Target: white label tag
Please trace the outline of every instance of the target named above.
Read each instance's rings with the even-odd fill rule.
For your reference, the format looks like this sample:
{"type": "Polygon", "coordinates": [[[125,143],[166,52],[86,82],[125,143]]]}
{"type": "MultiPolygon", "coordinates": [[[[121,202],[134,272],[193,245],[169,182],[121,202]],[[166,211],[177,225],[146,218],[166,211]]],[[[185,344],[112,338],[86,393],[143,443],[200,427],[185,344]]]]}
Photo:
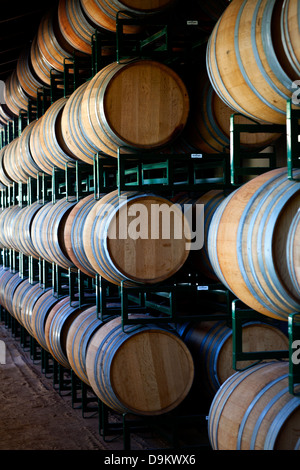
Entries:
{"type": "Polygon", "coordinates": [[[198,25],[198,20],[187,20],[187,25],[198,25]]]}
{"type": "Polygon", "coordinates": [[[197,290],[202,291],[206,291],[210,288],[207,286],[197,286],[197,290]]]}

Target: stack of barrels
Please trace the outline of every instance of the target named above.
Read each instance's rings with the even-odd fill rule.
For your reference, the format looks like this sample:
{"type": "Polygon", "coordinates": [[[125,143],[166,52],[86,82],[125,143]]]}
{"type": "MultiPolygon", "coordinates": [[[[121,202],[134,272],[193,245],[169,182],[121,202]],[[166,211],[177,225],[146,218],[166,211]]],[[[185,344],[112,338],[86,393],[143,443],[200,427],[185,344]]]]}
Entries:
{"type": "MultiPolygon", "coordinates": [[[[195,69],[190,90],[175,69],[156,60],[135,58],[122,64],[114,61],[114,49],[104,47],[102,53],[110,57],[109,63],[70,94],[53,102],[42,116],[30,123],[0,151],[0,189],[38,178],[40,172],[51,176],[55,168],[63,170],[82,162],[92,166],[96,152],[117,159],[120,152],[138,155],[149,151],[166,152],[180,141],[192,146],[198,152],[213,153],[230,152],[230,115],[236,111],[240,123],[285,123],[285,99],[292,97],[292,84],[298,70],[298,26],[295,22],[296,1],[219,0],[214,2],[197,2],[193,5],[214,22],[207,48],[207,73],[195,69]],[[266,60],[265,43],[272,60],[266,60]]],[[[247,306],[273,320],[285,321],[300,308],[299,183],[288,179],[286,167],[262,174],[228,194],[220,190],[211,190],[198,195],[169,198],[147,192],[113,191],[101,195],[87,194],[79,200],[70,196],[46,203],[39,200],[25,207],[15,205],[3,206],[0,215],[0,247],[69,270],[79,270],[92,279],[99,275],[112,284],[126,287],[156,284],[168,280],[186,266],[212,282],[220,282],[247,306]],[[204,246],[201,250],[190,250],[192,228],[183,207],[186,203],[197,216],[197,207],[203,205],[204,246]],[[167,219],[168,236],[164,232],[164,215],[167,219]],[[154,208],[159,209],[157,220],[153,218],[154,208]]],[[[186,399],[193,385],[212,401],[209,417],[209,437],[213,449],[296,448],[299,440],[295,424],[299,419],[300,401],[288,392],[288,362],[268,362],[258,365],[249,362],[245,371],[236,373],[232,368],[233,330],[223,322],[194,322],[162,326],[151,317],[130,315],[136,324],[124,328],[119,315],[104,321],[98,317],[96,305],[74,301],[69,295],[55,296],[52,290],[1,265],[0,274],[0,303],[61,366],[74,372],[104,403],[117,412],[144,415],[156,415],[170,412],[186,399]]],[[[0,123],[4,125],[28,106],[28,101],[37,99],[37,88],[51,85],[51,75],[63,73],[65,60],[75,55],[91,55],[91,37],[96,29],[114,36],[119,9],[125,15],[144,18],[173,10],[176,1],[59,0],[58,11],[51,11],[43,18],[30,48],[22,53],[16,70],[6,82],[6,104],[0,108],[0,123]]],[[[271,322],[254,321],[243,325],[243,343],[247,351],[287,351],[288,337],[271,322]]],[[[265,148],[279,136],[253,133],[242,140],[242,149],[249,150],[265,148]]],[[[141,29],[126,25],[124,34],[137,35],[141,29]]]]}

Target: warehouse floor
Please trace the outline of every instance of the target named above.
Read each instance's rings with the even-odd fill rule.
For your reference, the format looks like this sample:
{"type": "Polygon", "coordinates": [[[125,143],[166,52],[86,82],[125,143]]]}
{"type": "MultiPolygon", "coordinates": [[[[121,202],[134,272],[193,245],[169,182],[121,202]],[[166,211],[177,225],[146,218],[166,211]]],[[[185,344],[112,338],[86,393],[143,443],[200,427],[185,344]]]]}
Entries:
{"type": "MultiPolygon", "coordinates": [[[[42,373],[40,361],[33,361],[29,353],[20,343],[19,339],[12,336],[11,331],[0,323],[0,340],[4,342],[6,353],[6,363],[0,365],[0,450],[123,450],[123,437],[116,435],[105,442],[99,434],[99,418],[97,413],[93,412],[88,413],[83,416],[81,409],[73,408],[70,394],[63,391],[59,393],[53,386],[53,379],[42,373]]],[[[131,436],[131,450],[140,450],[152,448],[153,442],[148,442],[139,436],[131,436]]],[[[160,444],[156,440],[156,445],[160,444]]]]}

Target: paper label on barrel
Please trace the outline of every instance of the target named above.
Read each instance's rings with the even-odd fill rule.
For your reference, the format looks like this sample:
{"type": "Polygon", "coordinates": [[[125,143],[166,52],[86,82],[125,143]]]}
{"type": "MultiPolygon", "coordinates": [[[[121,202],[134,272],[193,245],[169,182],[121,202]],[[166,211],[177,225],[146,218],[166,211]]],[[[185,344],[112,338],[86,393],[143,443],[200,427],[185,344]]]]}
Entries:
{"type": "Polygon", "coordinates": [[[191,154],[191,158],[202,158],[203,156],[203,154],[191,154]]]}
{"type": "Polygon", "coordinates": [[[197,286],[197,290],[201,291],[205,291],[209,290],[209,287],[207,286],[197,286]]]}

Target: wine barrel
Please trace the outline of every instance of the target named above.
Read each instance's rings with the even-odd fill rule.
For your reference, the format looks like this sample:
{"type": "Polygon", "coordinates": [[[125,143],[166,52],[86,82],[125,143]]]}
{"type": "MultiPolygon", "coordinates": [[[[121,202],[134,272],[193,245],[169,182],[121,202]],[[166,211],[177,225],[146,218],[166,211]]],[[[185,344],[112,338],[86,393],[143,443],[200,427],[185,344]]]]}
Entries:
{"type": "Polygon", "coordinates": [[[23,90],[27,96],[35,100],[37,99],[38,89],[44,85],[44,84],[36,75],[34,71],[31,63],[30,52],[30,48],[28,47],[22,50],[17,61],[16,71],[19,82],[23,90]]]}
{"type": "Polygon", "coordinates": [[[32,316],[34,307],[37,301],[43,297],[43,301],[44,299],[45,289],[41,287],[39,283],[33,283],[31,287],[28,291],[22,302],[20,313],[19,317],[21,322],[31,336],[34,337],[34,331],[32,328],[32,316]]]}
{"type": "Polygon", "coordinates": [[[33,244],[40,257],[51,263],[55,263],[60,266],[66,269],[74,266],[67,254],[64,243],[64,230],[65,224],[68,214],[73,206],[76,204],[76,197],[69,197],[67,198],[63,198],[53,204],[52,201],[47,203],[41,207],[32,222],[31,236],[33,244]]]}
{"type": "MultiPolygon", "coordinates": [[[[74,155],[67,154],[68,149],[63,139],[61,129],[61,116],[62,110],[66,103],[67,98],[60,98],[52,103],[42,117],[39,125],[37,128],[37,133],[34,137],[35,141],[35,147],[34,158],[40,168],[48,174],[52,175],[53,167],[57,167],[61,169],[65,170],[67,163],[69,167],[75,167],[75,160],[74,155]]],[[[32,132],[33,135],[34,130],[32,132]]]]}
{"type": "Polygon", "coordinates": [[[13,119],[13,115],[5,103],[2,103],[0,106],[0,121],[4,126],[7,125],[9,121],[13,119]]]}
{"type": "Polygon", "coordinates": [[[287,241],[286,252],[287,260],[287,264],[291,281],[292,281],[295,290],[300,294],[300,211],[298,210],[290,226],[287,241]]]}
{"type": "MultiPolygon", "coordinates": [[[[173,4],[175,0],[128,0],[124,1],[114,0],[80,0],[84,12],[87,17],[94,25],[111,32],[116,32],[116,17],[118,12],[123,11],[119,18],[130,18],[132,14],[138,17],[160,13],[173,4]]],[[[123,33],[128,34],[137,33],[141,29],[134,25],[123,25],[123,33]]]]}
{"type": "Polygon", "coordinates": [[[1,277],[0,284],[0,303],[6,311],[13,315],[13,309],[12,302],[15,291],[22,282],[24,281],[19,274],[14,272],[10,270],[6,270],[1,277]]]}
{"type": "Polygon", "coordinates": [[[282,57],[282,45],[278,39],[280,35],[280,15],[284,0],[270,1],[266,0],[256,1],[233,0],[229,5],[215,26],[208,42],[207,53],[207,68],[211,82],[219,96],[229,107],[242,114],[254,119],[272,123],[285,124],[286,118],[286,101],[292,97],[292,82],[298,78],[298,72],[291,77],[288,70],[284,67],[282,57]]]}
{"type": "Polygon", "coordinates": [[[31,283],[28,279],[24,279],[17,287],[12,298],[12,314],[23,327],[27,330],[30,335],[31,333],[30,325],[29,325],[26,311],[28,307],[28,303],[32,295],[35,295],[40,288],[39,283],[31,283]]]}
{"type": "Polygon", "coordinates": [[[32,240],[32,223],[34,218],[43,205],[40,201],[37,201],[21,209],[19,216],[15,225],[14,237],[15,243],[18,247],[18,251],[26,255],[26,256],[30,256],[36,259],[39,259],[39,255],[34,244],[32,240]]]}
{"type": "Polygon", "coordinates": [[[44,15],[40,22],[37,34],[37,48],[38,52],[43,58],[46,63],[53,69],[59,72],[64,72],[64,60],[67,58],[71,58],[74,50],[64,38],[59,28],[57,15],[57,11],[51,10],[44,15]]]}
{"type": "Polygon", "coordinates": [[[37,121],[33,121],[27,125],[20,134],[18,146],[19,145],[18,153],[19,151],[19,164],[28,179],[29,177],[37,179],[38,174],[41,170],[33,158],[30,148],[30,137],[34,126],[36,125],[37,121]]]}
{"type": "Polygon", "coordinates": [[[71,368],[70,364],[67,357],[66,346],[66,340],[69,328],[73,321],[83,312],[89,307],[85,306],[80,307],[79,302],[75,302],[70,306],[70,296],[61,301],[50,311],[45,324],[45,338],[49,350],[57,362],[67,369],[71,368]]]}
{"type": "MultiPolygon", "coordinates": [[[[45,351],[50,352],[47,345],[45,327],[48,315],[54,309],[56,305],[63,302],[68,296],[58,297],[54,295],[51,288],[45,290],[41,297],[37,300],[31,311],[31,330],[33,336],[39,344],[45,351]]],[[[69,299],[66,300],[69,301],[69,299]]]]}
{"type": "MultiPolygon", "coordinates": [[[[191,100],[191,108],[189,118],[186,126],[184,130],[184,137],[189,143],[203,152],[208,153],[221,153],[230,151],[230,117],[235,111],[223,101],[215,91],[209,80],[208,75],[201,70],[200,73],[194,71],[191,88],[189,91],[191,100]]],[[[281,134],[253,132],[242,132],[240,135],[240,145],[242,150],[246,152],[250,152],[254,150],[262,150],[280,137],[281,134]]],[[[236,114],[234,120],[235,124],[240,124],[259,127],[260,122],[256,122],[241,114],[236,114]]]]}
{"type": "MultiPolygon", "coordinates": [[[[53,169],[53,164],[47,158],[41,146],[40,131],[41,126],[44,115],[34,122],[34,123],[29,136],[29,150],[35,164],[39,168],[40,172],[43,172],[47,174],[52,175],[53,169]]],[[[37,173],[36,176],[37,179],[37,173]]]]}
{"type": "Polygon", "coordinates": [[[94,277],[96,273],[89,261],[89,260],[85,253],[82,233],[87,216],[92,208],[97,202],[93,194],[92,194],[85,197],[75,204],[75,205],[71,210],[66,221],[64,233],[64,242],[68,256],[76,267],[89,276],[94,277]]]}
{"type": "Polygon", "coordinates": [[[92,36],[95,32],[95,28],[87,18],[82,9],[80,0],[72,0],[68,1],[64,0],[60,0],[58,7],[58,19],[60,30],[65,39],[74,49],[86,54],[92,54],[92,49],[91,45],[92,41],[92,36]]]}
{"type": "Polygon", "coordinates": [[[85,134],[95,147],[95,152],[100,151],[117,158],[119,146],[126,153],[129,149],[155,150],[169,144],[182,132],[187,120],[189,109],[189,99],[186,87],[178,75],[170,68],[153,60],[135,60],[125,64],[114,63],[105,67],[90,80],[83,94],[81,105],[81,123],[85,134]]]}
{"type": "Polygon", "coordinates": [[[97,151],[97,147],[93,143],[87,136],[84,130],[81,120],[81,105],[83,94],[88,85],[88,81],[86,81],[75,90],[69,97],[62,111],[61,120],[61,129],[63,138],[68,148],[70,153],[76,155],[77,159],[89,164],[93,165],[94,161],[94,156],[97,151]]]}
{"type": "Polygon", "coordinates": [[[174,332],[155,325],[136,326],[123,332],[120,316],[101,326],[91,338],[86,355],[86,369],[89,382],[96,395],[111,408],[119,412],[128,412],[140,415],[157,415],[168,412],[180,404],[188,393],[193,381],[194,366],[191,356],[186,346],[174,332]]]}
{"type": "MultiPolygon", "coordinates": [[[[289,393],[288,379],[289,367],[288,362],[270,362],[251,367],[243,372],[238,372],[232,376],[224,383],[215,396],[210,408],[208,422],[209,439],[213,450],[293,450],[299,438],[300,403],[299,398],[289,393]]],[[[299,385],[295,388],[299,392],[299,385]]]]}
{"type": "Polygon", "coordinates": [[[3,164],[6,172],[9,178],[14,182],[19,183],[19,182],[23,183],[27,183],[27,179],[28,179],[26,174],[23,170],[20,164],[19,143],[20,137],[15,137],[7,146],[3,158],[3,164]]]}
{"type": "Polygon", "coordinates": [[[8,146],[6,144],[0,151],[0,181],[2,185],[7,186],[12,186],[14,182],[8,175],[4,164],[4,156],[8,146]]]}
{"type": "Polygon", "coordinates": [[[181,196],[180,198],[174,198],[173,201],[182,205],[184,212],[187,215],[191,209],[193,215],[189,215],[190,221],[190,225],[195,223],[202,229],[203,227],[203,246],[201,249],[191,250],[188,258],[187,263],[194,271],[200,272],[210,279],[217,280],[218,279],[211,265],[209,257],[207,243],[209,227],[210,227],[211,220],[217,208],[226,197],[222,190],[211,190],[196,199],[190,199],[185,196],[181,196]],[[187,204],[188,209],[184,209],[187,204]],[[200,210],[196,208],[198,204],[200,210]],[[202,206],[203,212],[201,209],[202,206]]]}
{"type": "Polygon", "coordinates": [[[295,1],[285,0],[282,7],[281,16],[281,38],[285,54],[294,72],[299,78],[300,70],[300,47],[299,49],[300,34],[298,18],[299,14],[299,4],[298,0],[295,1]]]}
{"type": "Polygon", "coordinates": [[[66,342],[66,347],[67,357],[70,364],[71,368],[82,381],[88,385],[90,385],[87,375],[86,368],[86,354],[89,343],[92,337],[99,328],[105,323],[97,317],[97,306],[92,306],[80,314],[72,323],[68,331],[66,342]]]}
{"type": "Polygon", "coordinates": [[[13,116],[18,117],[21,110],[27,111],[28,104],[29,100],[21,86],[15,69],[5,81],[4,93],[4,97],[5,103],[9,110],[13,116]]]}
{"type": "MultiPolygon", "coordinates": [[[[199,392],[202,392],[212,399],[221,386],[229,377],[235,373],[232,360],[233,356],[233,331],[225,322],[219,321],[202,321],[197,323],[193,322],[179,326],[178,331],[181,337],[191,352],[194,361],[195,371],[195,383],[199,392]]],[[[289,347],[288,337],[273,325],[255,321],[242,324],[242,336],[243,352],[276,351],[287,351],[289,347]]],[[[243,368],[249,367],[256,361],[252,360],[248,360],[241,363],[243,368]]]]}
{"type": "Polygon", "coordinates": [[[60,72],[54,70],[50,64],[46,60],[39,49],[37,40],[37,36],[35,36],[32,42],[30,52],[30,58],[33,69],[39,80],[45,85],[51,86],[51,74],[57,74],[60,72]]]}
{"type": "Polygon", "coordinates": [[[220,17],[228,6],[230,2],[230,0],[196,0],[196,4],[209,18],[215,22],[219,20],[220,17]]]}
{"type": "Polygon", "coordinates": [[[300,204],[300,190],[298,182],[287,179],[287,168],[280,168],[260,175],[231,193],[219,206],[212,219],[208,235],[208,248],[210,261],[219,280],[249,307],[263,314],[279,320],[287,320],[290,314],[300,310],[300,300],[299,291],[295,290],[289,275],[286,259],[286,244],[289,228],[300,204]]]}
{"type": "Polygon", "coordinates": [[[190,231],[189,226],[180,208],[166,199],[155,195],[131,192],[123,192],[119,198],[118,191],[114,191],[102,197],[92,208],[86,217],[82,232],[83,246],[88,260],[95,271],[111,282],[118,285],[123,281],[125,286],[140,284],[157,283],[170,277],[180,269],[187,259],[189,252],[190,231]],[[162,209],[161,224],[158,218],[160,209],[162,209]],[[173,221],[170,213],[174,214],[173,221]],[[139,214],[138,218],[133,216],[139,214]]]}
{"type": "Polygon", "coordinates": [[[9,206],[3,210],[0,216],[0,242],[5,248],[19,251],[18,250],[18,247],[15,242],[14,231],[14,225],[17,218],[22,208],[18,205],[9,206]]]}

